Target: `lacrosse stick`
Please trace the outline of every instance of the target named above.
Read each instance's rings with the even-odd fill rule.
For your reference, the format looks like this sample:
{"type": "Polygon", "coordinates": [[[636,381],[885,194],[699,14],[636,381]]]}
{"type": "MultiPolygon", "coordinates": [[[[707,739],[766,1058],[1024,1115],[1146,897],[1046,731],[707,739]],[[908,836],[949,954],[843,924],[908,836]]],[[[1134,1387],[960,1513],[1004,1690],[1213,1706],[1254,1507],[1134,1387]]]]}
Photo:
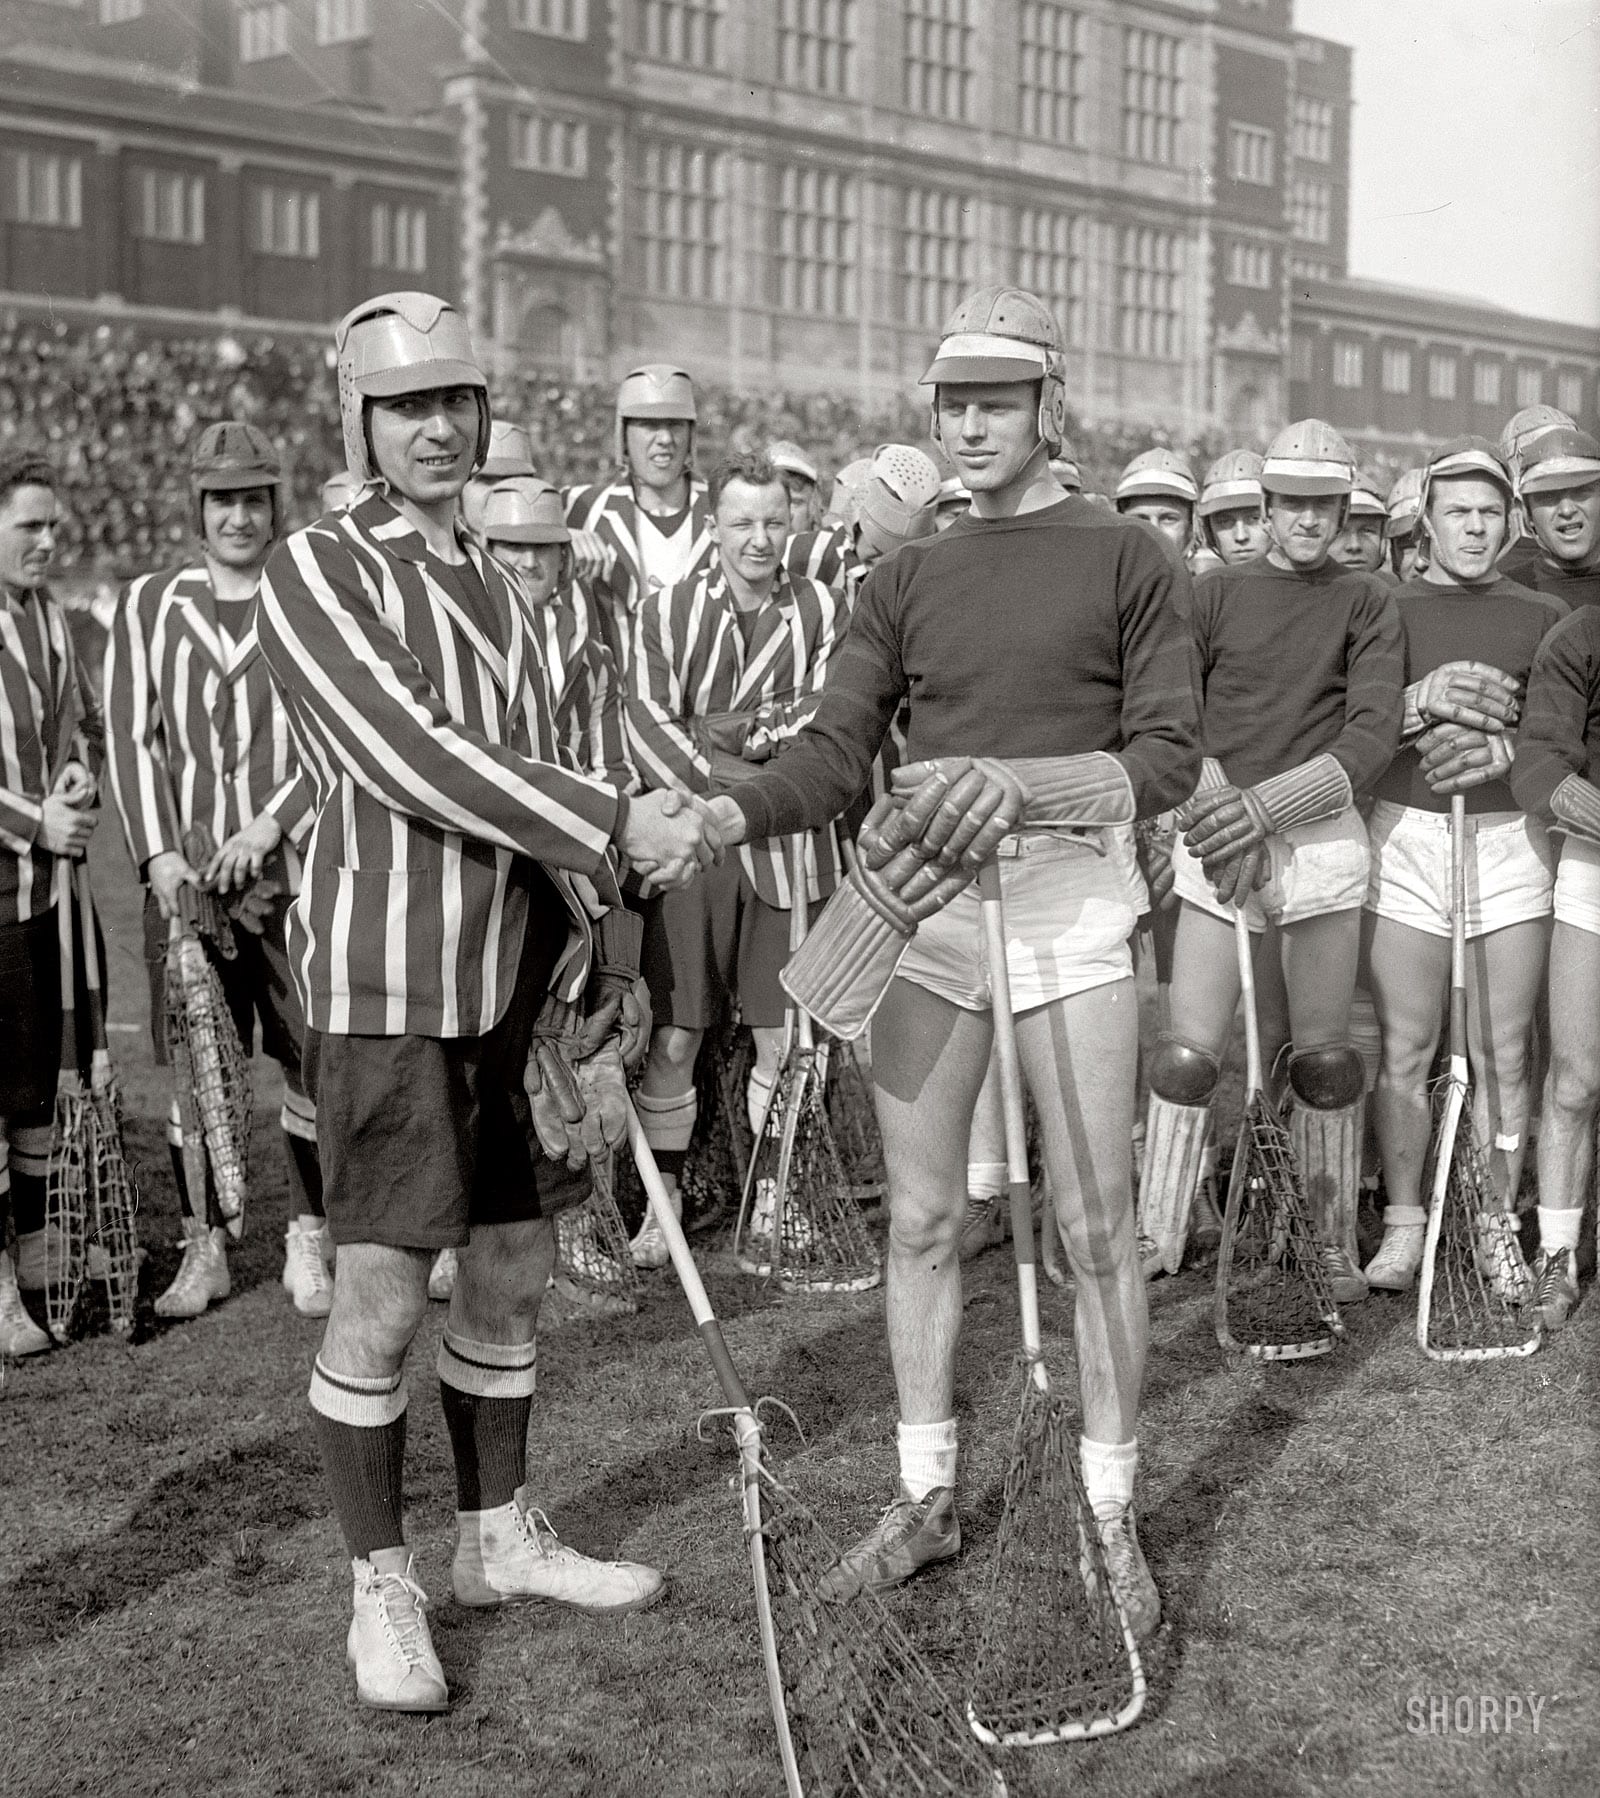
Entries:
{"type": "Polygon", "coordinates": [[[54,882],[59,938],[62,1030],[60,1060],[46,1188],[46,1321],[49,1334],[60,1345],[69,1340],[80,1299],[85,1270],[90,1184],[94,1151],[92,1113],[80,1070],[76,1009],[77,978],[72,877],[67,857],[56,857],[54,882]]]}
{"type": "Polygon", "coordinates": [[[1213,1300],[1214,1327],[1223,1351],[1266,1361],[1305,1359],[1328,1354],[1345,1330],[1322,1261],[1288,1130],[1270,1106],[1265,1091],[1250,936],[1243,906],[1234,906],[1234,928],[1246,1034],[1246,1093],[1229,1180],[1213,1300]]]}
{"type": "Polygon", "coordinates": [[[1012,1015],[999,867],[992,859],[979,874],[979,889],[1003,1109],[1010,1208],[1020,1304],[1024,1367],[1021,1408],[1004,1485],[1004,1501],[989,1592],[968,1703],[968,1719],[979,1741],[1007,1747],[1036,1746],[1101,1736],[1130,1727],[1142,1712],[1146,1690],[1142,1663],[1129,1621],[1111,1578],[1101,1538],[1077,1468],[1066,1402],[1053,1394],[1042,1351],[1023,1088],[1012,1015]]]}
{"type": "Polygon", "coordinates": [[[687,1233],[693,1234],[716,1227],[726,1219],[731,1195],[741,1193],[748,1173],[751,1143],[743,1089],[752,1059],[751,1036],[730,1016],[716,1032],[708,1032],[697,1061],[696,1082],[698,1101],[694,1134],[679,1182],[687,1233]]]}
{"type": "Polygon", "coordinates": [[[1543,1329],[1534,1310],[1523,1310],[1532,1293],[1532,1280],[1519,1246],[1515,1215],[1497,1193],[1476,1136],[1471,1116],[1465,991],[1466,832],[1464,795],[1451,795],[1452,911],[1449,1070],[1444,1082],[1439,1128],[1432,1152],[1431,1197],[1420,1282],[1417,1343],[1428,1357],[1439,1360],[1480,1360],[1529,1355],[1540,1347],[1543,1329]]]}
{"type": "Polygon", "coordinates": [[[183,1141],[184,1174],[195,1215],[204,1220],[208,1160],[219,1207],[230,1236],[237,1240],[243,1233],[252,1106],[250,1071],[221,983],[201,941],[200,920],[205,899],[186,884],[178,887],[178,910],[170,925],[166,975],[167,1023],[183,1141]]]}
{"type": "Polygon", "coordinates": [[[556,1214],[557,1261],[554,1276],[555,1287],[566,1299],[597,1316],[633,1315],[638,1309],[638,1279],[629,1249],[629,1237],[614,1192],[611,1155],[590,1158],[591,1193],[581,1206],[556,1214]]]}
{"type": "MultiPolygon", "coordinates": [[[[828,1115],[851,1182],[853,1195],[862,1202],[880,1200],[887,1191],[881,1139],[868,1074],[855,1041],[824,1036],[818,1050],[825,1056],[824,1088],[828,1115]]],[[[839,846],[846,873],[855,865],[855,845],[847,834],[840,832],[839,846]]]]}
{"type": "Polygon", "coordinates": [[[95,910],[86,861],[74,863],[79,926],[81,930],[92,1054],[88,1100],[92,1148],[90,1183],[92,1202],[92,1243],[100,1252],[101,1272],[106,1288],[111,1329],[127,1336],[134,1328],[138,1273],[137,1188],[125,1158],[120,1091],[109,1054],[95,910]]]}
{"type": "Polygon", "coordinates": [[[768,1691],[788,1798],[834,1798],[845,1793],[863,1798],[1005,1798],[1005,1782],[974,1743],[948,1696],[877,1596],[867,1589],[848,1605],[819,1596],[819,1575],[837,1562],[840,1553],[812,1512],[766,1468],[759,1411],[740,1378],[631,1102],[627,1132],[641,1180],[731,1415],[739,1454],[742,1507],[768,1691]]]}
{"type": "MultiPolygon", "coordinates": [[[[824,1086],[827,1058],[816,1046],[811,1018],[802,1007],[787,1010],[783,1059],[767,1103],[746,1180],[735,1246],[745,1270],[774,1275],[784,1291],[815,1293],[861,1292],[880,1284],[882,1262],[869,1236],[827,1114],[824,1086]]],[[[806,838],[791,838],[793,862],[790,920],[791,956],[806,940],[806,838]]]]}

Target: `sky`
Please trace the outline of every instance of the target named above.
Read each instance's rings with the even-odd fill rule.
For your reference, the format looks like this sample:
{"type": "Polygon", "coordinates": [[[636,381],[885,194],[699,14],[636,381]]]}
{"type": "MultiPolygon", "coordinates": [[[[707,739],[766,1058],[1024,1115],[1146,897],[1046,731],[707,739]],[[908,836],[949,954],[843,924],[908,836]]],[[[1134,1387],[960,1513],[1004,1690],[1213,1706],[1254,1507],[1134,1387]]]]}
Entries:
{"type": "Polygon", "coordinates": [[[1544,317],[1600,326],[1600,0],[1293,0],[1296,28],[1354,46],[1354,111],[1352,152],[1351,273],[1358,276],[1461,293],[1544,317]]]}

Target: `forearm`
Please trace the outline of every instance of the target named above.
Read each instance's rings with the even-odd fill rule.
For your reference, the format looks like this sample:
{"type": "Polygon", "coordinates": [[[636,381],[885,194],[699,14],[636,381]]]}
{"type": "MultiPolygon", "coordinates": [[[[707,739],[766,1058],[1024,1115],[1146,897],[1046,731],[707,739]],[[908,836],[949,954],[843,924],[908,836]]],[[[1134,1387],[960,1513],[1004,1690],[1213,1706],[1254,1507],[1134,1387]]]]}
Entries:
{"type": "Polygon", "coordinates": [[[298,846],[310,832],[313,812],[310,789],[302,771],[297,771],[268,796],[260,810],[274,818],[287,841],[298,846]]]}
{"type": "Polygon", "coordinates": [[[0,841],[15,854],[27,855],[36,844],[43,815],[42,802],[33,800],[29,795],[0,786],[0,841]]]}

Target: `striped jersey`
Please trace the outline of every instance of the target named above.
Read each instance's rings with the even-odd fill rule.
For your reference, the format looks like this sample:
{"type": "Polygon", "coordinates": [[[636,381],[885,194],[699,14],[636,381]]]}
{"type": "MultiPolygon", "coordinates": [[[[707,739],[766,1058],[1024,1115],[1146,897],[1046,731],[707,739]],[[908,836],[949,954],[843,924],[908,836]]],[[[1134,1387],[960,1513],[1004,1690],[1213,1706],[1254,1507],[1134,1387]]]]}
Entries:
{"type": "Polygon", "coordinates": [[[785,565],[791,574],[819,581],[854,600],[865,572],[855,554],[850,527],[836,522],[791,536],[785,552],[785,565]]]}
{"type": "Polygon", "coordinates": [[[45,587],[0,595],[0,925],[23,922],[48,913],[53,903],[54,856],[37,844],[43,804],[66,762],[76,758],[98,777],[103,745],[103,731],[98,703],[75,653],[63,611],[45,587]]]}
{"type": "Polygon", "coordinates": [[[184,833],[202,826],[217,848],[263,812],[276,817],[285,839],[264,870],[288,893],[297,889],[300,869],[298,848],[310,826],[310,798],[290,736],[288,717],[262,658],[253,605],[247,627],[236,640],[219,620],[211,576],[203,563],[134,580],[118,605],[105,650],[104,684],[111,786],[133,861],[141,876],[155,855],[182,851],[184,833]]]}
{"type": "Polygon", "coordinates": [[[556,748],[551,697],[523,598],[503,566],[458,532],[466,565],[444,564],[381,491],[371,491],[345,514],[326,516],[276,546],[263,577],[257,620],[263,653],[287,707],[314,807],[302,886],[288,919],[288,948],[309,1027],[331,1034],[473,1036],[492,1029],[511,999],[540,863],[566,902],[570,928],[551,986],[576,999],[588,974],[591,917],[618,898],[609,851],[626,818],[627,801],[614,787],[563,767],[556,748]]]}
{"type": "MultiPolygon", "coordinates": [[[[616,552],[616,563],[610,575],[594,584],[607,644],[625,676],[632,647],[633,619],[644,596],[661,582],[649,566],[648,537],[639,520],[640,510],[631,481],[626,475],[609,484],[596,484],[570,489],[567,498],[567,521],[570,529],[591,531],[616,552]]],[[[693,580],[709,566],[714,550],[711,534],[712,513],[706,481],[690,475],[689,515],[683,527],[690,535],[682,556],[682,580],[693,580]]]]}
{"type": "Polygon", "coordinates": [[[638,792],[640,784],[629,753],[622,709],[622,693],[615,660],[599,632],[594,599],[583,582],[573,580],[542,607],[530,607],[530,615],[552,695],[556,740],[578,770],[606,780],[622,792],[638,792]]]}
{"type": "MultiPolygon", "coordinates": [[[[843,601],[826,587],[779,570],[772,595],[756,610],[746,639],[724,571],[715,563],[691,582],[649,595],[636,616],[633,660],[627,678],[625,709],[634,761],[645,786],[706,794],[716,787],[708,754],[695,730],[695,721],[719,714],[746,713],[782,741],[797,733],[822,689],[831,659],[848,623],[843,601]]],[[[739,850],[741,864],[760,897],[775,908],[790,908],[789,845],[775,839],[744,843],[739,850]]],[[[825,898],[839,882],[840,860],[836,830],[831,822],[811,833],[808,855],[808,897],[825,898]]]]}

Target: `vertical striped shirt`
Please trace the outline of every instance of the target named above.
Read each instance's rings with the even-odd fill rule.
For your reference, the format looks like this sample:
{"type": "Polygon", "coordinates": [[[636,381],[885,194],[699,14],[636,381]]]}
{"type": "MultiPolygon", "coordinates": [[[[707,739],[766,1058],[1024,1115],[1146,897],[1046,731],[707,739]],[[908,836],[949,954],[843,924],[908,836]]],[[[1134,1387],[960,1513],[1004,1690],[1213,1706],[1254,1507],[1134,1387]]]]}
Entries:
{"type": "Polygon", "coordinates": [[[551,698],[521,593],[499,562],[459,535],[470,568],[443,564],[382,493],[371,492],[343,515],[329,515],[276,546],[263,577],[258,618],[263,653],[282,694],[312,795],[313,815],[301,891],[288,918],[288,946],[309,1027],[333,1034],[472,1036],[491,1030],[509,1003],[529,918],[529,893],[541,863],[567,904],[570,931],[552,984],[565,998],[577,997],[588,974],[591,917],[618,898],[609,847],[626,820],[627,799],[613,787],[563,767],[556,746],[551,698]],[[456,595],[475,579],[483,586],[481,620],[456,595]]]}
{"type": "Polygon", "coordinates": [[[528,608],[552,695],[556,739],[578,770],[597,776],[628,794],[640,789],[627,744],[620,683],[614,659],[600,634],[592,595],[583,581],[572,581],[543,606],[528,608]]]}

